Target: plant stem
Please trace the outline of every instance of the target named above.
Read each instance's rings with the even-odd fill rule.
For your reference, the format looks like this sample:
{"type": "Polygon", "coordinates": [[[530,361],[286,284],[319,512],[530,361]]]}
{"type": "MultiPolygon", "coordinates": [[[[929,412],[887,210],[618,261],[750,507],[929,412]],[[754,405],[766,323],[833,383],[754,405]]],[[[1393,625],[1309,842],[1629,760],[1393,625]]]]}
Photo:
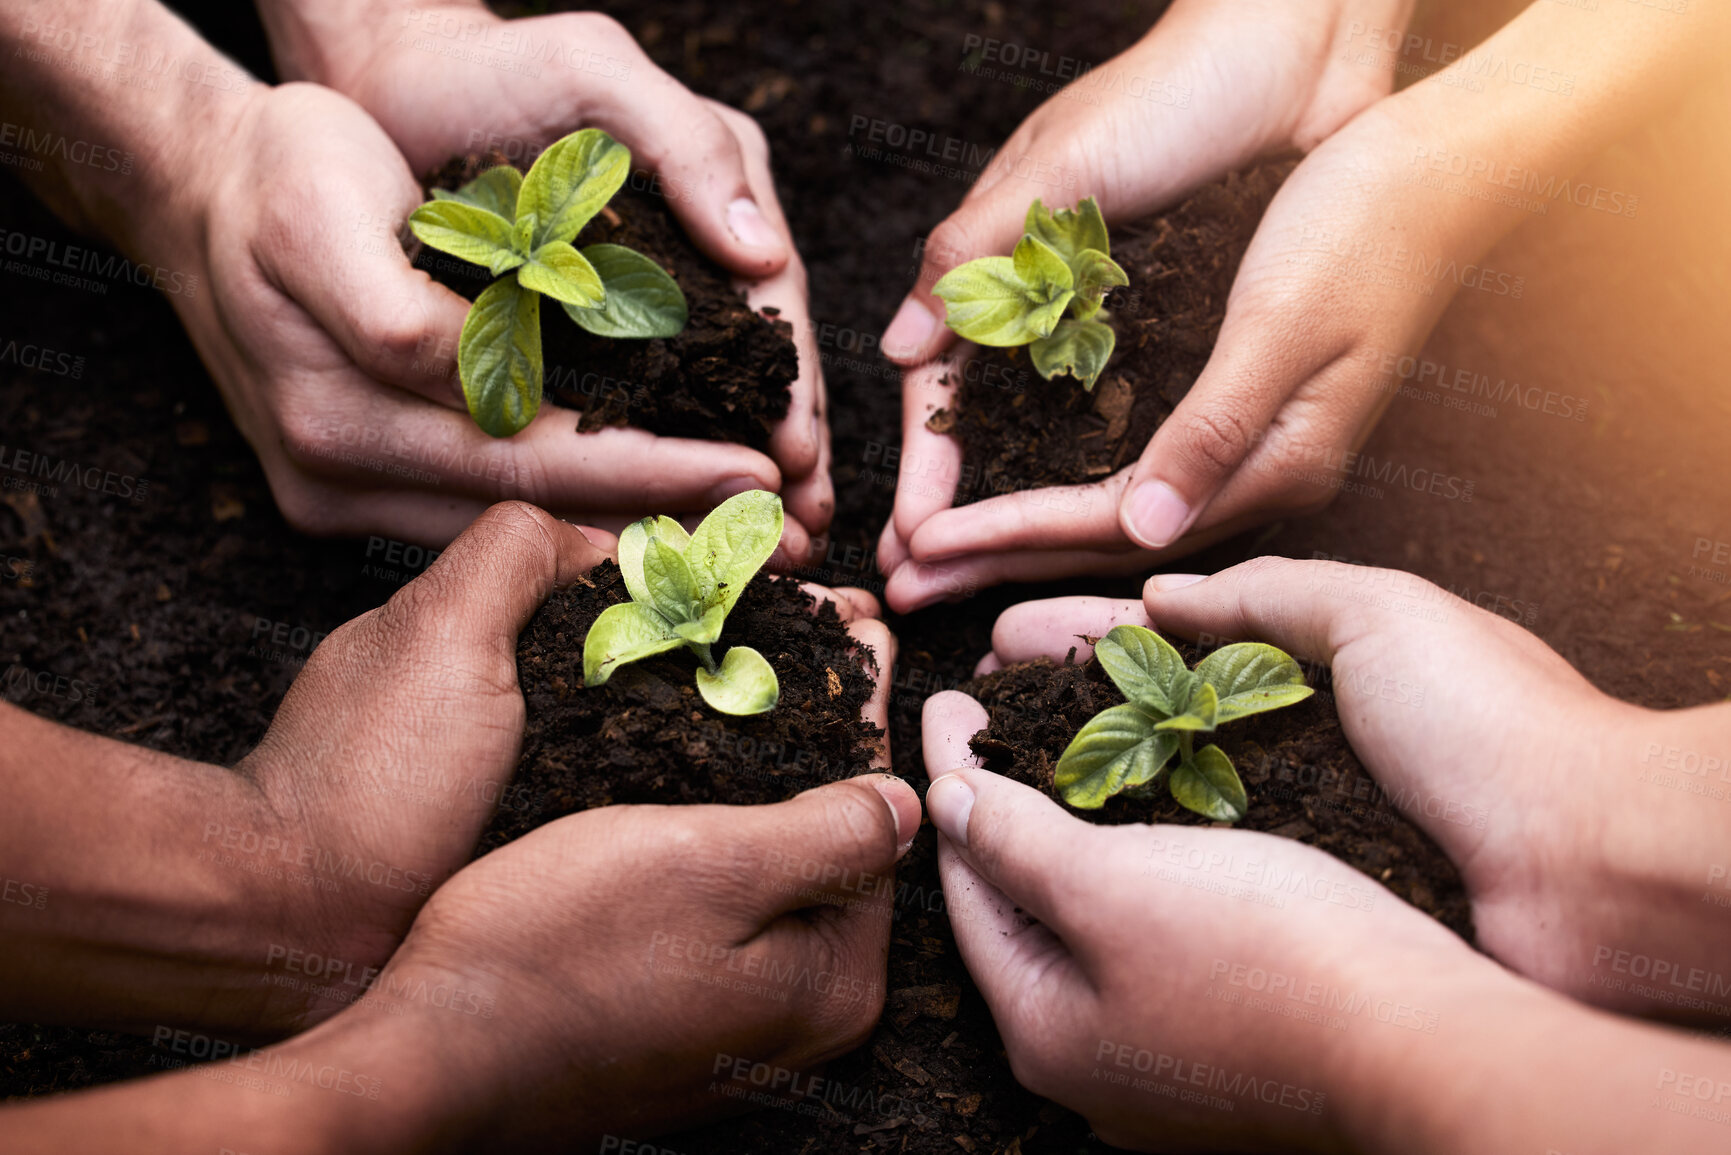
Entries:
{"type": "Polygon", "coordinates": [[[712,674],[718,673],[718,666],[711,654],[711,644],[704,643],[687,642],[688,647],[702,660],[708,670],[712,674]]]}

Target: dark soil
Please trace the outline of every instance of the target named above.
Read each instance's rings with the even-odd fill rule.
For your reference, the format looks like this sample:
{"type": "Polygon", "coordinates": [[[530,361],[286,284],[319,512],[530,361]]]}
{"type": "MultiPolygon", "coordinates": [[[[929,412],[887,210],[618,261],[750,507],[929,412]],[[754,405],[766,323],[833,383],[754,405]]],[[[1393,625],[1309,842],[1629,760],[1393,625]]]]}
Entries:
{"type": "MultiPolygon", "coordinates": [[[[1636,219],[1562,207],[1523,226],[1487,259],[1528,277],[1524,300],[1460,295],[1424,351],[1447,365],[1587,399],[1586,421],[1565,420],[1503,401],[1490,416],[1449,410],[1423,395],[1398,394],[1364,451],[1476,481],[1471,503],[1396,488],[1248,534],[1179,564],[1204,573],[1260,553],[1330,556],[1409,570],[1523,623],[1608,693],[1645,706],[1672,708],[1723,700],[1731,688],[1731,579],[1712,554],[1730,535],[1730,392],[1720,387],[1731,350],[1721,305],[1731,254],[1723,225],[1727,126],[1680,116],[1637,133],[1583,172],[1582,180],[1642,196],[1636,219]]],[[[231,764],[259,741],[315,636],[379,604],[426,565],[425,555],[386,541],[309,541],[277,515],[262,474],[162,296],[119,282],[100,295],[0,268],[0,439],[8,456],[0,471],[0,693],[45,717],[184,757],[231,764]],[[149,482],[138,500],[67,482],[29,493],[10,455],[18,450],[149,482]],[[95,694],[36,692],[10,671],[48,671],[93,687],[95,694]],[[80,359],[80,374],[26,365],[13,346],[39,345],[80,359]]],[[[966,193],[968,180],[917,168],[918,153],[854,151],[876,119],[991,148],[1045,98],[1038,68],[967,71],[970,37],[997,38],[1094,65],[1140,37],[1158,9],[1102,0],[1056,5],[1023,0],[834,0],[796,5],[779,0],[608,0],[595,6],[621,19],[657,64],[699,92],[750,111],[769,135],[782,203],[810,274],[813,319],[830,395],[838,510],[829,537],[802,577],[881,590],[871,552],[893,502],[894,469],[881,464],[899,441],[898,375],[861,335],[881,333],[917,270],[917,245],[966,193]]],[[[886,1015],[874,1038],[827,1073],[871,1098],[819,1118],[772,1109],[659,1143],[690,1155],[885,1153],[992,1155],[1101,1151],[1081,1119],[1017,1087],[988,1013],[953,947],[927,829],[900,866],[886,1015]]],[[[896,772],[924,786],[917,721],[927,695],[966,684],[1004,605],[1057,593],[1134,594],[1135,582],[1079,582],[999,589],[891,621],[903,645],[891,688],[891,740],[896,772]]],[[[159,1070],[148,1041],[77,1028],[0,1025],[0,1098],[67,1090],[159,1070]]],[[[251,6],[179,2],[192,20],[261,76],[271,72],[251,6]]],[[[1320,842],[1338,790],[1319,776],[1341,753],[1317,748],[1318,783],[1250,782],[1252,824],[1296,795],[1320,842]]],[[[0,169],[0,228],[81,245],[6,169],[0,169]]],[[[1481,8],[1425,5],[1436,39],[1473,44],[1489,31],[1481,8]]]]}
{"type": "Polygon", "coordinates": [[[567,813],[618,803],[688,804],[693,803],[757,804],[781,801],[816,784],[868,773],[881,746],[882,730],[860,720],[860,709],[872,694],[875,659],[858,650],[831,601],[818,602],[795,581],[759,575],[745,588],[714,651],[718,659],[732,643],[750,644],[768,659],[780,681],[780,701],[771,713],[747,718],[722,715],[702,702],[693,678],[700,661],[683,649],[621,667],[601,688],[583,685],[583,643],[593,622],[607,607],[630,599],[617,565],[608,560],[566,590],[555,593],[530,622],[518,641],[518,674],[529,707],[524,747],[512,790],[521,804],[501,808],[480,842],[479,855],[567,813]]]}
{"type": "MultiPolygon", "coordinates": [[[[737,442],[764,451],[790,404],[790,388],[798,373],[798,356],[788,323],[777,318],[776,310],[754,311],[733,287],[727,273],[692,246],[661,197],[634,189],[656,187],[648,177],[638,174],[583,230],[574,243],[579,248],[598,243],[622,244],[652,258],[672,275],[686,296],[690,316],[684,331],[667,339],[626,340],[597,337],[572,322],[558,302],[543,297],[541,308],[545,393],[554,401],[581,412],[580,432],[628,424],[664,436],[737,442]]],[[[486,269],[424,247],[415,262],[441,282],[472,301],[493,280],[486,269]]],[[[425,188],[456,189],[489,167],[512,162],[497,150],[488,154],[455,158],[426,180],[425,188]]]]}
{"type": "Polygon", "coordinates": [[[1218,336],[1233,279],[1264,211],[1296,161],[1260,165],[1201,189],[1172,210],[1111,229],[1112,255],[1128,274],[1129,284],[1109,293],[1105,311],[1117,337],[1113,357],[1090,393],[1068,374],[1044,381],[1033,369],[1025,348],[981,348],[960,376],[953,409],[939,409],[927,422],[934,431],[952,433],[963,447],[965,485],[958,487],[955,506],[1020,489],[1095,482],[1132,463],[1201,374],[1218,336]]]}
{"type": "MultiPolygon", "coordinates": [[[[1246,787],[1250,809],[1239,827],[1289,837],[1321,849],[1379,881],[1403,899],[1472,941],[1471,912],[1458,871],[1426,834],[1406,819],[1361,765],[1343,735],[1331,690],[1323,689],[1298,705],[1240,720],[1208,737],[1230,757],[1246,787]]],[[[991,724],[972,738],[971,747],[986,767],[1040,789],[1063,804],[1053,787],[1054,765],[1079,728],[1099,712],[1125,700],[1096,661],[1078,665],[1042,661],[1008,666],[962,687],[988,707],[991,724]]],[[[1065,809],[1098,824],[1151,823],[1210,825],[1212,820],[1181,807],[1162,784],[1148,797],[1116,796],[1098,810],[1065,809]]],[[[1203,652],[1180,643],[1187,664],[1194,665],[1203,652]]]]}

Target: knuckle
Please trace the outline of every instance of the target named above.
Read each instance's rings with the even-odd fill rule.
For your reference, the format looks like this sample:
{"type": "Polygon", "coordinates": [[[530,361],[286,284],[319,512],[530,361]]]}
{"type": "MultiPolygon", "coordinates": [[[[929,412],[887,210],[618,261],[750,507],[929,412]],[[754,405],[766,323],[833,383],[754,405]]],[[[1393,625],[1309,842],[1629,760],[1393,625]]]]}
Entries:
{"type": "Polygon", "coordinates": [[[1209,408],[1188,415],[1179,427],[1177,444],[1193,465],[1199,466],[1217,475],[1231,471],[1243,460],[1256,438],[1256,430],[1241,417],[1227,409],[1209,408]]]}
{"type": "Polygon", "coordinates": [[[588,11],[574,14],[568,18],[574,29],[592,45],[600,45],[612,51],[631,50],[634,54],[639,51],[637,43],[623,24],[616,18],[603,12],[588,11]]]}
{"type": "Polygon", "coordinates": [[[369,363],[367,367],[375,370],[390,369],[415,359],[428,337],[428,320],[422,311],[406,300],[398,299],[389,303],[377,302],[361,320],[357,327],[362,346],[360,351],[369,363]]]}
{"type": "Polygon", "coordinates": [[[282,406],[277,415],[278,436],[286,455],[298,465],[309,465],[323,456],[329,431],[324,421],[309,407],[292,403],[282,406]]]}
{"type": "Polygon", "coordinates": [[[342,531],[346,522],[335,508],[329,495],[297,478],[274,476],[268,478],[273,497],[283,518],[296,532],[313,537],[332,536],[342,531]]]}
{"type": "Polygon", "coordinates": [[[893,858],[895,847],[893,821],[888,813],[888,805],[871,786],[852,785],[845,791],[837,791],[834,799],[825,799],[825,817],[830,849],[836,856],[855,861],[893,858]],[[864,793],[868,791],[873,795],[868,799],[864,793]]]}
{"type": "Polygon", "coordinates": [[[534,546],[551,559],[557,555],[553,543],[554,519],[540,507],[522,500],[512,499],[489,506],[465,533],[487,541],[523,542],[534,546]]]}

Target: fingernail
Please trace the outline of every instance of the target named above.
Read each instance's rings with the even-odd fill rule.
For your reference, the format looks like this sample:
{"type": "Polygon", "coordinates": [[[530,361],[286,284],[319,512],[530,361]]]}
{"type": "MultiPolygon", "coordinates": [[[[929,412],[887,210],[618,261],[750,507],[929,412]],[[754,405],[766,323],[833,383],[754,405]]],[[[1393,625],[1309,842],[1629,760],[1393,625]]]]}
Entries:
{"type": "Polygon", "coordinates": [[[885,352],[893,356],[907,356],[923,345],[931,336],[936,326],[937,320],[928,310],[912,299],[903,302],[882,337],[880,343],[885,352]]]}
{"type": "Polygon", "coordinates": [[[747,246],[779,249],[782,245],[781,239],[751,198],[740,197],[729,203],[725,215],[727,226],[736,239],[747,246]]]}
{"type": "Polygon", "coordinates": [[[911,846],[917,833],[919,824],[919,807],[917,795],[905,781],[893,775],[880,774],[873,777],[871,783],[890,806],[895,827],[898,860],[903,857],[911,846]],[[903,816],[903,809],[911,811],[906,821],[903,816]]]}
{"type": "Polygon", "coordinates": [[[1182,497],[1169,485],[1161,480],[1141,483],[1132,493],[1127,530],[1132,538],[1145,548],[1154,549],[1167,546],[1179,535],[1189,517],[1189,508],[1182,497]]]}
{"type": "Polygon", "coordinates": [[[717,505],[731,497],[743,492],[764,488],[763,482],[759,478],[752,476],[736,476],[719,483],[710,490],[705,499],[710,506],[717,505]]]}
{"type": "Polygon", "coordinates": [[[1171,592],[1197,583],[1203,580],[1208,575],[1190,574],[1155,574],[1149,578],[1147,584],[1154,593],[1171,592]]]}
{"type": "Polygon", "coordinates": [[[965,780],[954,772],[938,778],[928,789],[925,805],[935,827],[957,846],[964,849],[968,846],[967,834],[969,820],[976,796],[965,780]]]}

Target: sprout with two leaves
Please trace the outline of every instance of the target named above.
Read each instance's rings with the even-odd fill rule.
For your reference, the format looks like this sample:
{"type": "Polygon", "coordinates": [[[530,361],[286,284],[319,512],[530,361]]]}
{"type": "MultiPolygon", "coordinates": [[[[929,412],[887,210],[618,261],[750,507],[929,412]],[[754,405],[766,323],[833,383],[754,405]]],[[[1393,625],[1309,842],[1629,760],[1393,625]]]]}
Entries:
{"type": "Polygon", "coordinates": [[[1236,719],[1298,703],[1313,693],[1295,659],[1276,647],[1259,643],[1236,643],[1220,648],[1188,670],[1180,653],[1152,630],[1139,626],[1116,626],[1095,645],[1095,657],[1128,702],[1102,711],[1083,726],[1057,763],[1053,783],[1066,803],[1078,809],[1096,809],[1117,793],[1148,794],[1177,756],[1167,781],[1173,797],[1186,808],[1216,820],[1237,821],[1247,813],[1247,794],[1228,756],[1213,744],[1194,750],[1194,736],[1236,719]]]}
{"type": "Polygon", "coordinates": [[[1048,211],[1037,198],[1028,209],[1024,233],[1010,257],[984,257],[965,263],[943,275],[931,291],[946,302],[946,324],[961,337],[981,345],[1003,347],[1028,345],[1035,369],[1048,381],[1062,371],[1074,376],[1090,393],[1115,348],[1115,333],[1098,316],[1108,290],[1128,283],[1127,273],[1110,257],[1107,229],[1094,197],[1087,197],[1073,210],[1048,211]]]}
{"type": "Polygon", "coordinates": [[[538,157],[525,177],[509,164],[491,168],[457,191],[438,190],[408,218],[411,232],[428,246],[486,268],[497,278],[473,303],[463,326],[458,349],[459,374],[470,414],[478,426],[493,437],[508,437],[530,424],[538,411],[544,383],[539,301],[543,294],[557,300],[575,323],[592,333],[609,338],[665,338],[683,331],[688,317],[687,301],[675,281],[654,261],[622,245],[601,243],[577,250],[571,242],[622,186],[630,172],[630,151],[599,129],[584,129],[555,142],[538,157]]]}
{"type": "Polygon", "coordinates": [[[602,686],[619,666],[684,646],[704,663],[696,672],[697,687],[705,702],[718,711],[736,716],[767,713],[779,700],[779,683],[773,668],[759,652],[747,646],[732,646],[718,663],[711,652],[728,615],[748,583],[774,551],[781,538],[784,518],[780,497],[764,490],[742,492],[722,503],[689,536],[678,522],[666,516],[644,519],[628,526],[618,539],[619,566],[632,600],[607,608],[591,626],[584,647],[584,680],[587,687],[602,686]]]}

